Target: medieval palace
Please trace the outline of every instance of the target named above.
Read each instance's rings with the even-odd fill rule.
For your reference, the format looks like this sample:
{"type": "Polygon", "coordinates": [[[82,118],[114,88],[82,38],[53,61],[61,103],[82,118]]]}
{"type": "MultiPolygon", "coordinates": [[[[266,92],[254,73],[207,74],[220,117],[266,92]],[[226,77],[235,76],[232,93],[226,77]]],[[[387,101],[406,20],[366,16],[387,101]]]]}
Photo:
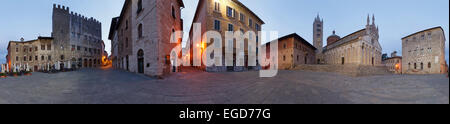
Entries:
{"type": "Polygon", "coordinates": [[[104,43],[101,39],[101,23],[93,18],[88,18],[74,12],[70,12],[69,7],[53,4],[53,10],[52,21],[53,29],[51,37],[39,37],[36,40],[24,41],[23,37],[20,41],[10,41],[8,45],[8,49],[7,62],[9,69],[20,68],[20,70],[39,71],[55,69],[75,68],[92,67],[99,67],[104,53],[104,43]]]}

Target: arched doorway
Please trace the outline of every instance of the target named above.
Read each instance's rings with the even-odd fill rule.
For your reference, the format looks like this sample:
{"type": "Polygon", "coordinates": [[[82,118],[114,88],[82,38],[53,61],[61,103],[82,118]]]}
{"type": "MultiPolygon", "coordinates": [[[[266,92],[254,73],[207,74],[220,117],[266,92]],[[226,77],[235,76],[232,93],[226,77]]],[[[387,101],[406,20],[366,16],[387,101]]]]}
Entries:
{"type": "Polygon", "coordinates": [[[59,70],[64,70],[65,68],[64,62],[61,62],[59,66],[60,66],[59,70]]]}
{"type": "Polygon", "coordinates": [[[144,73],[144,53],[142,49],[140,49],[137,54],[138,64],[138,73],[144,73]]]}
{"type": "Polygon", "coordinates": [[[88,66],[88,60],[86,59],[84,59],[84,68],[87,68],[88,66]]]}

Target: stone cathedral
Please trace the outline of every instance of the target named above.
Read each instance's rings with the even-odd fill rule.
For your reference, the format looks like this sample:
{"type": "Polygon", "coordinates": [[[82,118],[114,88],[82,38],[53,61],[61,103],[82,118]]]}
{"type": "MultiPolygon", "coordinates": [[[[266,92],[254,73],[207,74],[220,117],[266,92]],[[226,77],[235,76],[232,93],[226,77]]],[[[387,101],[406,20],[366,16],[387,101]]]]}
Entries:
{"type": "Polygon", "coordinates": [[[316,55],[318,64],[339,65],[355,65],[372,66],[376,66],[381,65],[382,48],[378,40],[379,38],[379,33],[378,26],[375,25],[375,18],[376,17],[372,16],[372,22],[370,22],[370,16],[367,17],[367,23],[366,27],[362,29],[343,37],[338,36],[334,30],[333,34],[327,38],[327,45],[323,48],[323,19],[322,21],[318,15],[314,22],[313,30],[314,34],[313,33],[314,46],[318,49],[316,55]]]}

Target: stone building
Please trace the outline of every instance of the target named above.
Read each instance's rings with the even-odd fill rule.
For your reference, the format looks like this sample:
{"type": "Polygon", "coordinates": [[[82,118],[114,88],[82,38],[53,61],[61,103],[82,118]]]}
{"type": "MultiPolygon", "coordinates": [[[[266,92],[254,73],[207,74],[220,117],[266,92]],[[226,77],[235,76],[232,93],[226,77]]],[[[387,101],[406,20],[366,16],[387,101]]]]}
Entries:
{"type": "Polygon", "coordinates": [[[57,68],[61,69],[68,68],[97,67],[101,65],[101,60],[105,46],[101,38],[101,23],[93,18],[88,18],[73,12],[70,12],[69,7],[53,4],[52,26],[52,37],[39,37],[35,40],[25,41],[10,41],[8,47],[8,61],[9,65],[29,65],[32,71],[47,70],[48,66],[52,66],[52,69],[57,68]]]}
{"type": "Polygon", "coordinates": [[[63,6],[54,4],[53,7],[53,12],[52,21],[53,27],[52,36],[54,39],[53,44],[55,57],[53,58],[63,64],[60,64],[65,67],[69,62],[74,68],[91,67],[99,67],[101,64],[101,59],[103,55],[104,48],[104,44],[102,40],[101,27],[101,23],[92,17],[88,18],[77,13],[71,12],[68,7],[63,6]]]}
{"type": "Polygon", "coordinates": [[[397,52],[395,50],[392,54],[391,52],[391,57],[389,57],[385,59],[383,59],[382,63],[386,66],[389,71],[397,74],[402,74],[402,58],[401,56],[397,56],[397,52]]]}
{"type": "Polygon", "coordinates": [[[181,44],[182,38],[176,39],[177,43],[170,43],[171,37],[172,34],[178,31],[183,31],[183,21],[181,18],[181,9],[184,8],[184,3],[180,0],[126,0],[119,17],[113,18],[109,35],[109,38],[112,42],[112,57],[114,68],[126,70],[131,72],[140,73],[151,76],[156,76],[160,77],[177,71],[176,64],[176,58],[170,58],[171,54],[179,55],[181,53],[171,53],[173,48],[181,44]]]}
{"type": "MultiPolygon", "coordinates": [[[[327,46],[323,50],[325,64],[336,65],[351,65],[372,66],[378,66],[382,65],[381,57],[381,53],[382,49],[378,41],[379,37],[378,28],[375,24],[375,17],[372,17],[372,24],[370,23],[370,19],[368,15],[367,20],[367,24],[365,28],[350,34],[342,38],[335,34],[334,30],[332,35],[327,38],[327,46]]],[[[313,25],[314,29],[318,29],[318,25],[313,25]]],[[[314,37],[316,37],[316,33],[314,37]]]]}
{"type": "Polygon", "coordinates": [[[52,66],[56,63],[58,59],[55,56],[55,47],[53,44],[53,38],[49,37],[39,37],[36,40],[24,41],[23,38],[19,41],[10,41],[7,48],[8,52],[7,59],[7,63],[10,70],[14,66],[21,66],[23,70],[24,69],[25,69],[27,65],[32,70],[30,71],[47,70],[48,66],[52,66]]]}
{"type": "MultiPolygon", "coordinates": [[[[287,35],[278,39],[277,42],[278,42],[278,62],[277,69],[292,69],[299,65],[310,64],[316,64],[316,48],[304,39],[294,32],[293,34],[287,35]]],[[[269,42],[264,45],[263,50],[266,50],[266,55],[268,60],[270,57],[270,46],[271,42],[269,42]]],[[[272,41],[272,42],[276,42],[277,41],[272,41]]]]}
{"type": "Polygon", "coordinates": [[[446,39],[445,38],[444,31],[440,26],[432,28],[417,32],[402,38],[402,45],[403,53],[402,51],[403,59],[402,64],[405,67],[402,69],[403,73],[410,74],[443,74],[447,72],[446,64],[445,59],[445,43],[446,39]]]}
{"type": "MultiPolygon", "coordinates": [[[[260,66],[258,60],[256,60],[256,66],[248,66],[249,58],[249,51],[258,51],[257,45],[249,48],[249,44],[248,40],[244,40],[244,43],[240,46],[244,46],[244,51],[237,52],[236,40],[232,40],[226,41],[225,34],[228,31],[240,31],[244,33],[249,31],[253,31],[255,36],[256,44],[260,44],[260,33],[257,33],[262,30],[262,25],[265,24],[256,14],[238,0],[199,0],[193,22],[201,24],[200,30],[201,30],[200,36],[203,36],[208,31],[215,31],[219,32],[222,38],[221,44],[222,48],[222,56],[211,57],[218,61],[222,57],[222,65],[215,65],[207,67],[203,62],[199,68],[209,72],[241,71],[252,70],[259,70],[260,66]],[[237,55],[242,56],[243,53],[245,66],[238,66],[237,62],[238,58],[242,59],[237,55]],[[226,66],[226,56],[232,56],[233,60],[227,61],[233,66],[226,66]],[[224,47],[227,45],[233,47],[224,47]],[[225,50],[228,50],[227,55],[225,50]]],[[[207,38],[203,37],[198,39],[194,39],[194,25],[192,25],[190,30],[188,44],[190,59],[190,64],[194,64],[194,60],[201,60],[202,54],[201,52],[196,53],[193,51],[202,51],[211,46],[212,45],[220,46],[220,43],[215,43],[213,42],[208,44],[204,42],[207,38]]],[[[258,58],[257,54],[255,58],[258,58]]]]}
{"type": "Polygon", "coordinates": [[[118,37],[117,24],[119,20],[120,17],[117,17],[112,19],[110,29],[108,38],[111,42],[111,54],[110,58],[112,61],[112,67],[118,69],[122,67],[120,61],[121,63],[119,56],[119,43],[118,37]]]}

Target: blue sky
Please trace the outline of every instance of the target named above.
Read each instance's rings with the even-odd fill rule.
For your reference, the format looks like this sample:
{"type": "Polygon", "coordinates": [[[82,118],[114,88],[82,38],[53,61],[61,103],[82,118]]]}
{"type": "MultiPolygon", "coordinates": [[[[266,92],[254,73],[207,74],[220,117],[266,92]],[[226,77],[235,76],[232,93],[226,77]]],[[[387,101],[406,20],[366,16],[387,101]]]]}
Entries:
{"type": "MultiPolygon", "coordinates": [[[[390,53],[395,50],[401,53],[401,38],[410,34],[429,28],[441,25],[444,29],[446,37],[446,57],[448,62],[449,16],[449,0],[431,0],[427,1],[419,0],[241,0],[241,2],[251,9],[261,18],[267,23],[263,26],[263,30],[272,31],[279,31],[280,36],[296,32],[310,42],[312,42],[312,23],[318,12],[324,20],[324,30],[325,36],[329,36],[334,29],[337,33],[342,37],[365,27],[367,14],[375,14],[376,22],[380,29],[380,42],[383,48],[383,53],[390,53]]],[[[71,10],[89,17],[93,17],[102,22],[103,39],[109,53],[110,47],[110,42],[107,38],[111,19],[119,15],[124,2],[124,0],[3,0],[0,6],[0,48],[0,62],[4,62],[7,44],[11,40],[17,40],[23,37],[27,40],[36,39],[37,36],[50,36],[51,32],[51,14],[53,3],[69,6],[71,10]]],[[[184,29],[189,30],[198,0],[184,0],[186,7],[182,11],[182,17],[185,20],[184,29]]]]}

